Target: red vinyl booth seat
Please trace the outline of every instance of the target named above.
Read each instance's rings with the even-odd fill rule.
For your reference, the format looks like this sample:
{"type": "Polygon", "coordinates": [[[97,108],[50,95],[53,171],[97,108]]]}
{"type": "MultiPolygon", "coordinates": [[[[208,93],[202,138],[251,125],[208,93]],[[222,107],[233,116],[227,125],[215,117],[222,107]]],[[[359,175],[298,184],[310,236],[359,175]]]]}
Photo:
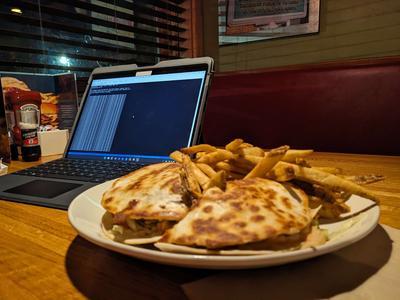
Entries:
{"type": "Polygon", "coordinates": [[[267,69],[242,72],[219,73],[214,76],[209,94],[204,123],[203,134],[204,142],[221,146],[235,138],[239,137],[250,143],[267,148],[288,144],[293,148],[311,148],[319,151],[396,155],[400,155],[400,57],[393,58],[331,63],[275,69],[267,69]]]}

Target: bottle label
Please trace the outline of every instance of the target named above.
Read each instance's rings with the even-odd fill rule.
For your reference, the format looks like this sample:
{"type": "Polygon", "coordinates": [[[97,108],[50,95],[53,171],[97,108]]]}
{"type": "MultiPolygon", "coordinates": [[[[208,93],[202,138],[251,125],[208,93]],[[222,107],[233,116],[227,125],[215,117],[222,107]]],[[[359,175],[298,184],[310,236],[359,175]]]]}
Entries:
{"type": "Polygon", "coordinates": [[[21,105],[19,109],[24,111],[28,111],[30,110],[34,111],[39,110],[39,107],[36,105],[32,103],[28,103],[28,104],[21,105]]]}
{"type": "Polygon", "coordinates": [[[21,129],[22,145],[24,147],[29,147],[36,146],[39,144],[37,132],[37,131],[36,127],[35,129],[21,129]]]}

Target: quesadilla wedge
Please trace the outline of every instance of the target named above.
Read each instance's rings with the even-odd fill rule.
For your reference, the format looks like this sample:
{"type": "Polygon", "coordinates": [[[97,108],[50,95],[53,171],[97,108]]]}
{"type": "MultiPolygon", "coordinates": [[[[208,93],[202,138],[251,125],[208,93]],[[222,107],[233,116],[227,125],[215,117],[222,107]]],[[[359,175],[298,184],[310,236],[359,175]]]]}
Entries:
{"type": "Polygon", "coordinates": [[[116,241],[133,244],[153,243],[170,227],[185,216],[189,209],[189,195],[182,182],[181,173],[182,169],[180,164],[174,163],[160,163],[147,166],[135,171],[116,180],[108,190],[103,195],[101,203],[106,210],[102,220],[102,227],[106,236],[116,241]]]}
{"type": "Polygon", "coordinates": [[[263,250],[270,248],[261,241],[260,243],[252,243],[224,249],[210,249],[179,245],[157,241],[154,245],[163,252],[168,252],[188,254],[211,255],[239,256],[256,255],[265,255],[274,254],[278,251],[284,251],[308,248],[323,244],[327,241],[327,234],[316,226],[312,226],[310,231],[306,230],[308,233],[306,238],[302,240],[297,239],[297,243],[291,247],[287,246],[294,241],[287,240],[285,244],[287,237],[283,236],[279,237],[280,243],[275,239],[268,240],[268,245],[275,244],[271,250],[263,250]]]}
{"type": "MultiPolygon", "coordinates": [[[[230,249],[234,247],[248,251],[253,250],[265,250],[292,249],[301,247],[301,243],[306,241],[310,233],[315,234],[311,224],[316,212],[308,207],[308,197],[303,191],[289,184],[284,185],[277,182],[261,178],[252,178],[240,180],[228,181],[225,192],[216,187],[207,190],[188,214],[172,228],[167,231],[160,240],[161,244],[155,243],[161,250],[168,251],[164,244],[170,244],[197,247],[209,249],[230,249]]],[[[317,243],[323,243],[326,239],[319,237],[317,243]]]]}

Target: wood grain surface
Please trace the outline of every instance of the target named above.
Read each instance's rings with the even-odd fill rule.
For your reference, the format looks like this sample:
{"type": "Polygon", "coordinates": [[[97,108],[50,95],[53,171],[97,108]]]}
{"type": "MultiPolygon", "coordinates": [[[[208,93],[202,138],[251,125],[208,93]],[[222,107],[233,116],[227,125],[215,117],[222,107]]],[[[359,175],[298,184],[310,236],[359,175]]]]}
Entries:
{"type": "MultiPolygon", "coordinates": [[[[188,299],[181,288],[182,284],[212,275],[219,271],[186,269],[149,263],[106,250],[91,243],[78,236],[67,220],[67,211],[0,200],[0,299],[168,299],[188,299]]],[[[384,181],[372,184],[369,187],[380,196],[382,215],[379,222],[400,229],[400,157],[357,155],[351,154],[315,153],[309,160],[313,166],[334,166],[342,168],[346,174],[380,174],[386,177],[384,181]]],[[[38,163],[13,162],[9,167],[12,172],[38,163]]],[[[57,157],[47,157],[41,161],[51,160],[57,157]]]]}

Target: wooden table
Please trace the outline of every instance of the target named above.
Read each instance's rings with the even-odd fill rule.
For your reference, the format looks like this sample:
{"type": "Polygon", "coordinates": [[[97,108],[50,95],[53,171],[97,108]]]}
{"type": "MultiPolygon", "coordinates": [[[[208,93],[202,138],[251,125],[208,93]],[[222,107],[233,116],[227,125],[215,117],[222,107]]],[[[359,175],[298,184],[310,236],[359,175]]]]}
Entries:
{"type": "MultiPolygon", "coordinates": [[[[185,269],[149,263],[106,250],[95,245],[78,236],[68,222],[66,211],[16,203],[0,200],[0,299],[124,299],[187,299],[180,285],[221,272],[235,272],[225,271],[185,269]]],[[[339,166],[348,174],[381,174],[387,177],[385,181],[375,183],[369,186],[381,198],[381,223],[400,229],[400,157],[358,155],[350,154],[316,153],[308,160],[313,166],[339,166]]],[[[10,171],[26,168],[37,163],[13,162],[10,166],[10,171]]],[[[48,157],[42,161],[46,161],[57,157],[48,157]]]]}

